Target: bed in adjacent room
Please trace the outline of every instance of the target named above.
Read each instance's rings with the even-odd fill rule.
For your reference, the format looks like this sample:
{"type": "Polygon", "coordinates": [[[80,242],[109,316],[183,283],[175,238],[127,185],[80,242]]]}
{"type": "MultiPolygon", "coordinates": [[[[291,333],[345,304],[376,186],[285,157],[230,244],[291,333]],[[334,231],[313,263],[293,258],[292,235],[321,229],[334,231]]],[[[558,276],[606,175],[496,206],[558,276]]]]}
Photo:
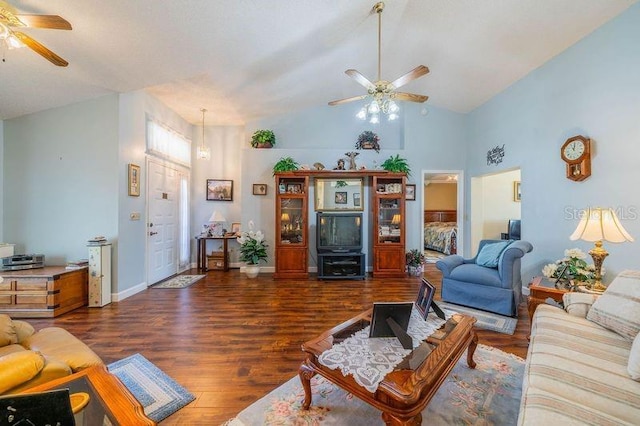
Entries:
{"type": "Polygon", "coordinates": [[[424,248],[440,252],[448,255],[457,253],[457,210],[424,210],[424,248]]]}

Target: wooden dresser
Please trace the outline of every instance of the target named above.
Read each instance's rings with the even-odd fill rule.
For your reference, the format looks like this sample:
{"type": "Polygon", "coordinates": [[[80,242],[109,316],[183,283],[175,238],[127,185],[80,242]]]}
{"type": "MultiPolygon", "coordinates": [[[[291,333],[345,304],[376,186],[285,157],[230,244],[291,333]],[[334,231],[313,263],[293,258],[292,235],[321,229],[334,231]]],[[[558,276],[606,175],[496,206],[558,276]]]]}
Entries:
{"type": "Polygon", "coordinates": [[[43,268],[15,271],[1,271],[0,275],[4,280],[0,285],[0,313],[9,315],[14,318],[45,318],[57,316],[87,304],[88,300],[88,268],[66,270],[64,266],[48,266],[43,268]]]}

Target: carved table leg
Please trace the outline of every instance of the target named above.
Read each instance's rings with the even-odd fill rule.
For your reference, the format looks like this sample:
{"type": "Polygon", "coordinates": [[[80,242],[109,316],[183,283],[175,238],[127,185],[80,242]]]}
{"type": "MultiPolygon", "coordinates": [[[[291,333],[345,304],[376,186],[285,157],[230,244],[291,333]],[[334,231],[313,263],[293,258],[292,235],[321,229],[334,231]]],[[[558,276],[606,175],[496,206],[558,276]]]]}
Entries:
{"type": "Polygon", "coordinates": [[[304,361],[299,369],[299,376],[303,387],[305,392],[305,397],[303,403],[303,409],[308,410],[310,406],[312,398],[312,395],[310,381],[312,377],[316,374],[314,370],[309,367],[304,361]]]}
{"type": "Polygon", "coordinates": [[[467,355],[467,363],[469,367],[473,369],[476,367],[476,363],[473,359],[473,356],[477,347],[478,339],[477,333],[474,331],[472,331],[473,335],[472,340],[468,348],[467,355]]]}
{"type": "Polygon", "coordinates": [[[382,418],[385,423],[385,425],[390,426],[420,426],[422,423],[422,415],[423,414],[419,413],[415,416],[411,418],[399,418],[392,415],[386,412],[382,412],[382,418]]]}

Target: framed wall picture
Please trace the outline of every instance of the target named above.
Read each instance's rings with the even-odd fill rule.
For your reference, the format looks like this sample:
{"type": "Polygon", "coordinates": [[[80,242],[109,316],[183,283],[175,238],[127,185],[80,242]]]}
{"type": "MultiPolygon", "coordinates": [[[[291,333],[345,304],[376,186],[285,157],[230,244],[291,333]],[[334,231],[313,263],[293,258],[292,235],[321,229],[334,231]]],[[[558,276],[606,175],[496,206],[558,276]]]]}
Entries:
{"type": "Polygon", "coordinates": [[[416,184],[406,184],[406,194],[405,199],[408,200],[416,200],[416,184]]]}
{"type": "Polygon", "coordinates": [[[521,200],[521,182],[519,181],[514,181],[513,186],[513,201],[516,202],[520,202],[521,200]]]}
{"type": "Polygon", "coordinates": [[[233,181],[231,180],[207,179],[206,198],[207,201],[233,201],[233,181]]]}
{"type": "Polygon", "coordinates": [[[338,192],[335,192],[335,204],[347,204],[347,192],[343,192],[342,191],[338,192]]]}
{"type": "Polygon", "coordinates": [[[140,196],[140,166],[133,164],[128,164],[128,196],[140,196]]]}
{"type": "Polygon", "coordinates": [[[267,194],[267,184],[253,184],[253,195],[258,195],[263,196],[267,194]]]}
{"type": "Polygon", "coordinates": [[[361,205],[361,194],[358,192],[354,193],[353,194],[353,199],[354,207],[360,207],[361,205]]]}

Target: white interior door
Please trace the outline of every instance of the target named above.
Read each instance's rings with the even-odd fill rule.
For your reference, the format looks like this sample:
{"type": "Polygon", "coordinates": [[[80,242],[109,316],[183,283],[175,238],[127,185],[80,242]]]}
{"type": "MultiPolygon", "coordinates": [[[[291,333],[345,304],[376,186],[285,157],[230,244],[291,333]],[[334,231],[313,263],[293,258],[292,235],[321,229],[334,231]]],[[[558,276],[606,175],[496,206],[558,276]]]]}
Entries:
{"type": "Polygon", "coordinates": [[[147,263],[148,267],[147,280],[149,285],[156,283],[178,272],[178,208],[179,204],[178,191],[179,176],[177,171],[164,165],[149,161],[147,171],[148,222],[147,229],[147,263]]]}

